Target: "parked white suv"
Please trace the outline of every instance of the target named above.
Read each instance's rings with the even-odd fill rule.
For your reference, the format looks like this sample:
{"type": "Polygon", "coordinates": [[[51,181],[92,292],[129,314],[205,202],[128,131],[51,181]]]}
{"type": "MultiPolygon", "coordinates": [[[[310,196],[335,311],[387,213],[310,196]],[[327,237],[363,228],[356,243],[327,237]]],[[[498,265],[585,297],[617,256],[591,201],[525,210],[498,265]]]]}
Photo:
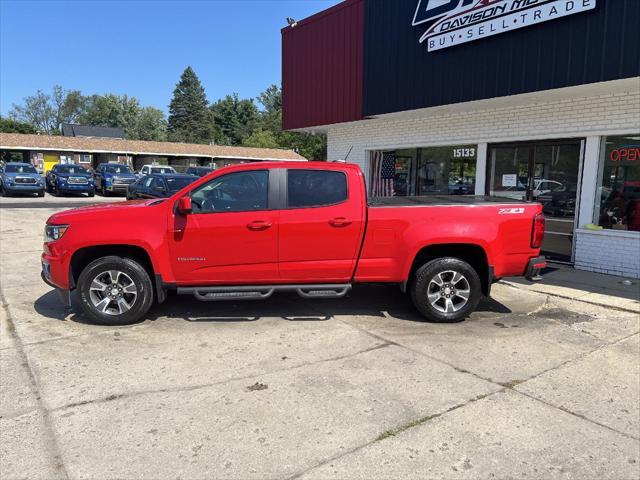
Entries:
{"type": "Polygon", "coordinates": [[[173,167],[161,165],[144,165],[138,173],[139,176],[143,176],[153,174],[176,174],[177,172],[173,167]]]}

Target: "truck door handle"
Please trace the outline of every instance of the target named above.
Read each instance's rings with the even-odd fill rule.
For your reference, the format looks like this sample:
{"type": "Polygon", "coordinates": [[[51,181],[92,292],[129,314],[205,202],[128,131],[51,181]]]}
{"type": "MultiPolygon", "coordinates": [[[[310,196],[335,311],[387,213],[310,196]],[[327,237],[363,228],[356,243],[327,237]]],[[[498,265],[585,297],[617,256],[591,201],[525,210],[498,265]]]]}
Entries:
{"type": "Polygon", "coordinates": [[[329,222],[330,225],[337,228],[345,227],[351,224],[353,222],[343,217],[337,217],[332,219],[329,222]]]}
{"type": "Polygon", "coordinates": [[[259,220],[261,221],[254,221],[247,224],[247,228],[250,230],[257,231],[262,231],[268,229],[272,226],[272,222],[265,221],[259,220]]]}

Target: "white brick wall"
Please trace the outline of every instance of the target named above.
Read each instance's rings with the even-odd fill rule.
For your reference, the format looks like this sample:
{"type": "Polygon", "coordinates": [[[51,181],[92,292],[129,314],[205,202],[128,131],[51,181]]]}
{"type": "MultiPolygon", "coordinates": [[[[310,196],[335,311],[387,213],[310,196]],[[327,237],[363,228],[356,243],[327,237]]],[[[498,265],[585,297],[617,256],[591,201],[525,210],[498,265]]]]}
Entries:
{"type": "Polygon", "coordinates": [[[449,114],[429,113],[414,118],[392,119],[374,119],[328,126],[328,156],[329,160],[344,159],[352,146],[348,161],[360,164],[366,173],[366,152],[371,150],[410,147],[544,139],[551,138],[573,138],[616,133],[636,133],[640,127],[640,91],[591,97],[575,98],[545,103],[537,103],[506,108],[486,109],[449,114]]]}
{"type": "Polygon", "coordinates": [[[618,232],[577,230],[575,238],[576,242],[576,250],[575,267],[579,269],[628,277],[640,278],[640,232],[618,232]]]}
{"type": "MultiPolygon", "coordinates": [[[[343,159],[352,148],[347,161],[359,164],[369,179],[367,152],[373,150],[478,143],[480,155],[486,156],[486,143],[563,138],[588,138],[584,161],[585,193],[581,195],[590,205],[581,205],[582,212],[579,228],[592,221],[595,186],[594,176],[597,172],[600,136],[636,133],[640,132],[640,80],[629,92],[524,104],[508,107],[479,109],[446,114],[434,109],[404,114],[404,118],[381,118],[328,126],[328,159],[343,159]]],[[[576,236],[575,260],[577,268],[632,277],[640,279],[640,234],[615,232],[592,233],[577,231],[576,236]]],[[[484,169],[479,167],[476,181],[478,194],[484,193],[484,169]]],[[[486,158],[478,158],[478,165],[485,165],[486,158]]],[[[538,98],[545,98],[542,92],[538,98]]]]}

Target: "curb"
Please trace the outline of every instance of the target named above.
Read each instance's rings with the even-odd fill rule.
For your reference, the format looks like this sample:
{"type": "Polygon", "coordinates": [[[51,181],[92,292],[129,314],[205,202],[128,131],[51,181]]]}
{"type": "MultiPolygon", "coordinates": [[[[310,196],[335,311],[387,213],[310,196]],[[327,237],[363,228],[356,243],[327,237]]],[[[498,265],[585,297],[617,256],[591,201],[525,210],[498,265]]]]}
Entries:
{"type": "MultiPolygon", "coordinates": [[[[613,310],[637,314],[640,314],[640,305],[637,309],[633,309],[587,300],[582,300],[579,296],[578,298],[556,293],[542,292],[532,289],[523,288],[522,285],[508,281],[502,280],[497,282],[516,289],[536,293],[569,300],[581,302],[587,304],[603,307],[613,310]]],[[[598,292],[586,292],[585,295],[592,293],[600,293],[598,292]]]]}

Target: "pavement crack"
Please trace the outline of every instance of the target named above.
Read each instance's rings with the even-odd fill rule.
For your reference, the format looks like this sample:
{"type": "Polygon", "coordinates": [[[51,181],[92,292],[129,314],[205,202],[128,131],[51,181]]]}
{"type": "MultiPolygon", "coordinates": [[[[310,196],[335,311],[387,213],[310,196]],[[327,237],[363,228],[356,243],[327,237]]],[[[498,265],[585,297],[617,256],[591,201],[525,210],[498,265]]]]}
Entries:
{"type": "Polygon", "coordinates": [[[51,412],[58,412],[81,406],[104,403],[125,398],[131,398],[151,394],[166,393],[189,392],[213,387],[233,382],[254,379],[258,377],[299,369],[307,366],[338,361],[388,347],[391,344],[385,343],[372,346],[352,353],[311,362],[305,362],[285,368],[266,372],[249,374],[241,377],[233,377],[216,382],[203,384],[155,389],[141,390],[126,393],[112,394],[104,397],[77,402],[66,404],[52,409],[51,412]]]}
{"type": "Polygon", "coordinates": [[[478,395],[465,402],[453,406],[441,412],[422,417],[390,430],[385,431],[374,440],[376,441],[380,441],[386,438],[398,435],[399,434],[414,427],[419,426],[431,420],[435,419],[465,406],[488,397],[497,393],[503,392],[505,390],[498,390],[500,391],[478,395]]]}
{"type": "Polygon", "coordinates": [[[47,444],[50,456],[53,460],[56,470],[66,479],[70,478],[66,467],[63,460],[61,450],[54,429],[50,410],[48,410],[42,398],[42,390],[38,381],[37,376],[28,356],[25,351],[21,340],[16,331],[15,324],[2,290],[0,288],[0,301],[5,314],[9,334],[13,337],[16,351],[26,366],[27,373],[38,404],[38,409],[43,412],[43,421],[46,435],[49,440],[47,444]]]}
{"type": "Polygon", "coordinates": [[[513,389],[513,391],[519,394],[528,398],[539,402],[547,406],[561,411],[565,413],[585,421],[623,436],[637,441],[640,440],[640,437],[632,435],[609,426],[589,418],[581,414],[572,411],[562,406],[554,405],[546,401],[536,397],[528,393],[513,389]]]}
{"type": "Polygon", "coordinates": [[[430,421],[471,404],[493,395],[504,392],[504,389],[501,390],[479,395],[461,403],[455,405],[440,412],[422,417],[421,417],[392,429],[387,430],[368,442],[358,445],[347,450],[326,458],[303,470],[285,478],[285,480],[294,480],[301,477],[307,473],[339,459],[352,454],[386,439],[400,434],[410,429],[424,424],[430,421]]]}

